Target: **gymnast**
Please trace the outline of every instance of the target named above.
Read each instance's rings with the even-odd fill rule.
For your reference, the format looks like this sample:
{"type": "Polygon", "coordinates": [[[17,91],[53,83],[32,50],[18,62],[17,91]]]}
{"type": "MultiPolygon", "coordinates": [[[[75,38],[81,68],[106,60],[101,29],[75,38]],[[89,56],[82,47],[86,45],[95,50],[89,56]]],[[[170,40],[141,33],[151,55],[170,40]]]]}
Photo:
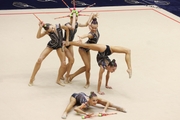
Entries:
{"type": "Polygon", "coordinates": [[[100,68],[99,73],[98,84],[97,91],[100,95],[104,95],[105,93],[100,91],[101,84],[104,71],[107,70],[106,79],[105,87],[108,89],[112,89],[112,87],[108,85],[108,82],[110,77],[110,73],[112,73],[116,70],[117,66],[115,59],[114,59],[111,61],[109,57],[112,53],[124,53],[125,55],[125,59],[127,66],[128,67],[127,72],[129,76],[130,79],[132,75],[131,60],[131,51],[130,49],[119,46],[113,46],[98,44],[91,44],[83,43],[80,41],[73,41],[68,43],[71,45],[87,48],[90,49],[94,51],[98,51],[97,58],[96,56],[97,62],[100,68]]]}
{"type": "MultiPolygon", "coordinates": [[[[77,31],[78,27],[87,27],[92,19],[96,14],[92,13],[91,14],[89,17],[88,21],[84,24],[82,24],[77,22],[78,18],[78,14],[77,12],[75,18],[74,17],[75,14],[73,13],[71,13],[70,18],[70,22],[66,23],[65,25],[68,29],[69,33],[68,37],[69,35],[69,41],[73,41],[75,35],[77,31]],[[75,25],[74,23],[73,19],[74,20],[75,19],[75,25]]],[[[70,72],[74,63],[74,55],[73,46],[67,44],[65,48],[65,54],[68,59],[67,67],[66,71],[66,75],[63,77],[65,77],[65,81],[69,81],[67,80],[70,74],[70,72]]],[[[62,39],[65,40],[67,39],[67,34],[65,34],[64,38],[62,39]]],[[[61,79],[57,80],[60,81],[60,80],[61,79]]],[[[66,33],[66,29],[65,32],[66,33]]]]}
{"type": "MultiPolygon", "coordinates": [[[[90,49],[81,47],[79,47],[79,53],[84,63],[84,64],[85,65],[80,68],[74,73],[69,76],[68,81],[68,82],[72,81],[73,78],[82,73],[85,72],[86,78],[86,83],[84,87],[87,88],[89,87],[90,82],[89,78],[90,80],[90,72],[91,62],[89,61],[91,61],[90,57],[91,59],[90,53],[90,49]]],[[[98,29],[97,14],[93,17],[93,19],[89,27],[90,27],[90,31],[89,33],[82,36],[78,36],[80,37],[80,39],[88,38],[89,39],[85,42],[88,44],[92,44],[92,43],[96,44],[98,42],[100,35],[98,29]]]]}
{"type": "Polygon", "coordinates": [[[99,113],[106,113],[106,112],[109,107],[114,108],[118,111],[120,111],[126,113],[126,111],[122,108],[113,104],[108,101],[104,99],[102,99],[98,97],[97,96],[94,92],[91,92],[89,96],[84,93],[85,92],[81,92],[79,93],[73,93],[70,98],[70,101],[62,115],[61,119],[66,119],[67,116],[71,109],[74,107],[74,110],[78,113],[90,116],[94,114],[93,113],[89,113],[84,111],[84,110],[89,108],[91,106],[96,106],[98,104],[102,105],[103,107],[104,105],[104,108],[102,112],[99,113]]]}
{"type": "Polygon", "coordinates": [[[61,63],[58,73],[58,75],[56,83],[63,86],[65,85],[58,80],[63,77],[63,74],[66,69],[65,54],[63,50],[63,46],[65,43],[68,44],[68,38],[70,37],[67,37],[66,41],[63,42],[63,34],[62,29],[66,30],[66,35],[69,36],[69,32],[67,27],[63,25],[61,26],[60,24],[56,24],[56,26],[53,25],[48,23],[43,23],[42,20],[39,24],[39,28],[36,36],[38,39],[41,38],[46,35],[50,35],[49,36],[51,39],[48,43],[46,47],[42,52],[39,57],[34,67],[30,80],[28,85],[31,86],[32,86],[35,79],[35,77],[37,73],[41,66],[41,64],[43,61],[49,54],[51,52],[54,50],[56,50],[56,51],[61,63]],[[44,28],[44,30],[42,33],[42,28],[44,28]]]}

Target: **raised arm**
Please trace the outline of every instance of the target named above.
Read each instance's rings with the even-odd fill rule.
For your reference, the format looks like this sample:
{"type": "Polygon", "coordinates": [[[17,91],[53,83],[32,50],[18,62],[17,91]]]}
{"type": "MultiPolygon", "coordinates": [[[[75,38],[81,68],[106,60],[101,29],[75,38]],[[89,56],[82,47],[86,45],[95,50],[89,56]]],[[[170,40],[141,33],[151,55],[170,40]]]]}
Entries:
{"type": "Polygon", "coordinates": [[[96,13],[91,13],[91,15],[89,17],[88,21],[84,24],[79,23],[78,26],[81,27],[87,27],[93,19],[94,18],[96,18],[98,14],[96,13]]]}
{"type": "Polygon", "coordinates": [[[38,39],[42,37],[48,33],[46,31],[42,32],[41,31],[44,24],[45,23],[41,22],[39,24],[39,28],[36,36],[38,39]]]}

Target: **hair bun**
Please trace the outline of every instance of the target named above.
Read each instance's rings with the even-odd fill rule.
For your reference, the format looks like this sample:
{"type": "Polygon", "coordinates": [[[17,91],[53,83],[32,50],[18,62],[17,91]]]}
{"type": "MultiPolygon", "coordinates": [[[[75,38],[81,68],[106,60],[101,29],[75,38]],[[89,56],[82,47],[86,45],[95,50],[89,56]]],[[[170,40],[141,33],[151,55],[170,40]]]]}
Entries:
{"type": "Polygon", "coordinates": [[[93,18],[93,21],[97,21],[97,18],[93,18]]]}
{"type": "Polygon", "coordinates": [[[43,25],[43,27],[46,31],[47,30],[50,28],[48,27],[52,24],[46,23],[43,25]]]}
{"type": "Polygon", "coordinates": [[[111,62],[110,61],[108,65],[112,67],[117,67],[116,60],[114,58],[111,62]]]}
{"type": "Polygon", "coordinates": [[[97,19],[98,18],[93,18],[91,24],[98,24],[97,19]]]}
{"type": "Polygon", "coordinates": [[[117,61],[114,59],[111,61],[115,63],[117,61]]]}
{"type": "Polygon", "coordinates": [[[90,98],[97,96],[96,93],[95,94],[92,90],[90,93],[89,99],[90,98]]]}
{"type": "Polygon", "coordinates": [[[94,91],[91,91],[90,93],[91,95],[94,94],[94,91]]]}

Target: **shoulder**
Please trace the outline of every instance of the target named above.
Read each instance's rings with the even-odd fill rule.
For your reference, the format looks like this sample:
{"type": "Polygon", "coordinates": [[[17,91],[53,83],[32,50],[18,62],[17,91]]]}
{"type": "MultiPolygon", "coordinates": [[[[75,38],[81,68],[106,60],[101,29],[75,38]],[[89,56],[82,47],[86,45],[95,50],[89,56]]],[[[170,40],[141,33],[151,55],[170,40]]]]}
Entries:
{"type": "Polygon", "coordinates": [[[88,34],[88,38],[92,39],[94,35],[92,32],[89,32],[88,34]]]}
{"type": "Polygon", "coordinates": [[[97,99],[97,103],[101,103],[102,101],[102,99],[98,97],[97,99]]]}

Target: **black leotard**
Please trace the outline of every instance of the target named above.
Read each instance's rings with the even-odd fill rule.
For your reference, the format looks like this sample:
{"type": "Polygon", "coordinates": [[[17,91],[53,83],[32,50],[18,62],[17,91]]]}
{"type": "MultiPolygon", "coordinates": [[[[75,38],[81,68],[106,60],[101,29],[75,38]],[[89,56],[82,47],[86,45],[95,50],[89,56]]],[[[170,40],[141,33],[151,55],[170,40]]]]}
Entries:
{"type": "Polygon", "coordinates": [[[86,104],[87,107],[89,107],[89,105],[85,103],[88,103],[87,102],[86,96],[87,97],[88,97],[85,93],[81,92],[79,93],[73,93],[72,96],[73,97],[76,99],[76,104],[74,105],[80,105],[84,103],[86,104]]]}
{"type": "MultiPolygon", "coordinates": [[[[90,32],[89,34],[92,34],[93,38],[87,40],[86,43],[91,44],[96,44],[98,42],[100,35],[98,30],[97,29],[97,34],[95,33],[90,32]]],[[[89,52],[90,49],[81,47],[79,47],[87,52],[89,52]]]]}
{"type": "Polygon", "coordinates": [[[56,24],[56,28],[57,34],[54,32],[50,32],[49,35],[51,39],[48,43],[47,46],[54,49],[62,48],[63,35],[62,30],[60,24],[56,24]]]}
{"type": "Polygon", "coordinates": [[[96,57],[98,65],[100,66],[100,65],[105,69],[106,68],[106,64],[105,61],[111,62],[110,58],[108,56],[112,54],[109,46],[107,45],[106,44],[106,48],[104,52],[98,52],[97,57],[96,57]]]}
{"type": "MultiPolygon", "coordinates": [[[[78,25],[77,21],[75,27],[75,29],[74,30],[70,30],[69,28],[69,41],[73,41],[75,35],[77,31],[78,25]]],[[[63,40],[66,41],[66,31],[65,31],[63,40]]],[[[69,22],[64,25],[71,24],[69,22]]],[[[71,45],[65,47],[67,47],[67,48],[71,45]]]]}

